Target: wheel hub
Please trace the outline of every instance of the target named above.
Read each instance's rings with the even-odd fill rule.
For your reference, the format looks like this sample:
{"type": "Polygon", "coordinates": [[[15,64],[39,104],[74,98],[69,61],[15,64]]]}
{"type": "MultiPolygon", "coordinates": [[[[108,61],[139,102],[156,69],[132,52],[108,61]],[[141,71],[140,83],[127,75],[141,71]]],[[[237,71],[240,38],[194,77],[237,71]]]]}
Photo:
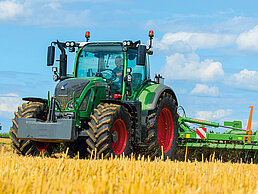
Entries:
{"type": "Polygon", "coordinates": [[[167,108],[163,108],[160,113],[159,115],[158,122],[158,128],[157,132],[158,142],[160,149],[163,150],[164,153],[167,153],[170,149],[172,144],[174,131],[174,128],[172,115],[169,109],[167,108]]]}
{"type": "Polygon", "coordinates": [[[127,129],[125,124],[123,120],[121,119],[117,119],[114,123],[112,129],[112,134],[111,132],[112,138],[111,143],[113,151],[116,155],[118,155],[122,154],[126,146],[127,136],[127,129]]]}
{"type": "Polygon", "coordinates": [[[118,139],[118,132],[116,131],[112,131],[112,142],[116,143],[118,139]]]}
{"type": "Polygon", "coordinates": [[[34,144],[39,151],[46,151],[50,144],[49,142],[36,142],[35,140],[34,144]]]}

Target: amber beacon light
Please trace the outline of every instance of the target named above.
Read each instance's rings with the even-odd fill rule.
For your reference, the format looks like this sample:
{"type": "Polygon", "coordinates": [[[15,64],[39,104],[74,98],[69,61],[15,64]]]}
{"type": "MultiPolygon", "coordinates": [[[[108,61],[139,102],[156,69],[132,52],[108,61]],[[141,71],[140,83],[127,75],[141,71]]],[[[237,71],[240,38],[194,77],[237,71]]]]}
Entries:
{"type": "Polygon", "coordinates": [[[88,43],[90,36],[90,31],[86,31],[85,33],[85,37],[88,43]]]}

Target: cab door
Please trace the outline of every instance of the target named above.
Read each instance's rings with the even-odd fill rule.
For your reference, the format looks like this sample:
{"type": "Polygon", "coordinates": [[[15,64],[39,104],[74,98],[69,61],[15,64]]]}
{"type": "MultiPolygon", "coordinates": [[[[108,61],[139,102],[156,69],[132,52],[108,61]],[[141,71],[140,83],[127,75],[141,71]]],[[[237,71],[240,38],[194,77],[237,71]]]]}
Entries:
{"type": "Polygon", "coordinates": [[[130,49],[128,52],[128,57],[127,55],[128,60],[128,64],[127,67],[132,69],[131,76],[132,74],[132,87],[133,91],[137,91],[141,85],[142,83],[146,78],[146,65],[142,66],[143,65],[137,65],[137,50],[135,49],[130,49]]]}

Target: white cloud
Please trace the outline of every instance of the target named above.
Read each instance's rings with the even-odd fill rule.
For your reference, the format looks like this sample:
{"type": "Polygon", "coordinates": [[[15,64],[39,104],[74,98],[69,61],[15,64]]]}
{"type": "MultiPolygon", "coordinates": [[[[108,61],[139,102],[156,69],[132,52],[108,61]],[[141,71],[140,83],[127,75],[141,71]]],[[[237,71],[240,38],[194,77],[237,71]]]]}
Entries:
{"type": "Polygon", "coordinates": [[[64,2],[59,0],[48,1],[50,0],[43,1],[37,0],[25,0],[21,1],[11,0],[7,0],[0,3],[0,21],[15,21],[23,25],[32,25],[44,27],[88,27],[93,26],[93,20],[90,16],[90,9],[84,9],[80,8],[76,9],[72,9],[68,6],[63,3],[69,4],[75,1],[68,1],[64,2]]]}
{"type": "Polygon", "coordinates": [[[254,17],[247,17],[239,16],[235,16],[232,18],[228,19],[228,20],[217,23],[215,23],[209,26],[209,30],[214,30],[214,29],[218,32],[224,32],[234,34],[239,34],[252,28],[256,25],[257,25],[258,19],[258,18],[254,17]]]}
{"type": "Polygon", "coordinates": [[[161,72],[168,80],[193,80],[205,82],[206,81],[215,81],[223,78],[224,74],[223,67],[222,69],[222,65],[220,62],[216,62],[210,59],[206,59],[202,61],[200,61],[199,57],[197,54],[193,53],[185,55],[177,53],[166,57],[166,65],[162,67],[161,72]]]}
{"type": "Polygon", "coordinates": [[[20,106],[22,102],[20,97],[19,96],[19,95],[12,93],[8,94],[0,94],[0,117],[5,118],[9,118],[13,116],[13,112],[17,111],[18,106],[20,106]]]}
{"type": "Polygon", "coordinates": [[[175,48],[183,48],[183,47],[188,50],[189,45],[193,50],[202,49],[208,49],[219,48],[224,47],[230,45],[235,41],[236,37],[235,35],[229,34],[224,34],[204,33],[200,33],[182,32],[178,32],[176,33],[169,33],[165,34],[161,40],[162,41],[158,41],[155,43],[157,48],[161,50],[165,50],[170,49],[171,46],[175,48]]]}
{"type": "Polygon", "coordinates": [[[212,111],[197,111],[196,114],[197,118],[205,120],[211,120],[209,121],[220,119],[224,117],[228,116],[232,114],[232,110],[230,109],[218,109],[220,110],[212,111]]]}
{"type": "Polygon", "coordinates": [[[167,18],[152,19],[147,21],[145,25],[145,29],[158,29],[163,32],[167,33],[168,32],[199,32],[221,34],[229,34],[236,35],[252,28],[258,23],[258,17],[248,17],[238,16],[235,14],[231,15],[233,10],[228,10],[227,13],[222,13],[221,11],[217,11],[214,13],[209,13],[208,15],[198,14],[180,14],[182,15],[177,14],[173,14],[171,17],[167,18]]]}
{"type": "Polygon", "coordinates": [[[229,79],[227,80],[227,84],[228,84],[234,87],[258,91],[258,71],[250,71],[246,69],[244,69],[238,73],[231,75],[229,79]]]}
{"type": "Polygon", "coordinates": [[[237,39],[236,44],[237,42],[238,47],[240,50],[253,51],[258,52],[258,25],[252,29],[247,32],[241,33],[237,39]]]}
{"type": "Polygon", "coordinates": [[[191,91],[191,94],[195,95],[206,96],[217,96],[219,95],[219,91],[218,87],[210,87],[204,84],[196,84],[195,88],[191,91]]]}
{"type": "MultiPolygon", "coordinates": [[[[103,26],[103,19],[104,14],[102,11],[100,12],[98,7],[91,5],[95,4],[112,3],[117,6],[123,2],[116,0],[58,0],[5,0],[0,2],[0,21],[7,22],[13,21],[22,25],[30,25],[44,27],[76,27],[85,28],[94,27],[100,24],[103,26]],[[98,14],[91,15],[98,10],[98,14]],[[77,6],[76,4],[80,4],[82,6],[77,6]]],[[[112,13],[109,10],[108,13],[112,13]]]]}
{"type": "MultiPolygon", "coordinates": [[[[161,73],[169,80],[191,80],[204,82],[211,81],[215,81],[223,79],[224,71],[221,63],[220,62],[209,59],[200,60],[200,58],[194,51],[198,49],[208,49],[228,46],[232,44],[235,40],[236,36],[232,35],[226,35],[203,33],[199,33],[179,32],[177,33],[168,33],[164,35],[160,42],[156,38],[154,44],[157,52],[161,52],[166,55],[166,65],[161,69],[161,73]]],[[[217,95],[213,87],[213,91],[212,95],[217,95]]]]}
{"type": "Polygon", "coordinates": [[[61,8],[61,4],[57,2],[51,2],[49,3],[44,5],[44,7],[49,8],[56,10],[60,8],[61,8]]]}
{"type": "Polygon", "coordinates": [[[18,16],[24,13],[24,5],[12,0],[8,0],[4,1],[1,1],[0,4],[0,20],[12,20],[16,18],[18,16]]]}

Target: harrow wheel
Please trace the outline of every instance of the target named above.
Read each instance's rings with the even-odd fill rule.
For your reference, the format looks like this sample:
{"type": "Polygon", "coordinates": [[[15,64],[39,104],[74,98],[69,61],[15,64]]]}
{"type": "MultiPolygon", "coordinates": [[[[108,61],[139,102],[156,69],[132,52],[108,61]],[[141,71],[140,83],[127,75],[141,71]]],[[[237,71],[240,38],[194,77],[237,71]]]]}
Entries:
{"type": "Polygon", "coordinates": [[[89,124],[89,130],[86,131],[89,137],[85,140],[88,145],[87,151],[91,154],[94,154],[96,149],[96,154],[97,158],[107,158],[112,156],[117,156],[119,157],[123,155],[126,156],[130,155],[132,150],[131,145],[131,130],[132,132],[131,125],[132,125],[131,121],[131,117],[126,108],[120,105],[112,104],[108,104],[107,103],[98,105],[97,109],[94,109],[94,113],[91,116],[91,121],[87,124],[89,124]]]}
{"type": "Polygon", "coordinates": [[[38,155],[42,153],[45,155],[49,155],[52,153],[53,149],[53,145],[49,143],[43,142],[37,142],[29,140],[22,140],[18,139],[17,135],[19,127],[18,124],[18,119],[22,117],[25,118],[38,118],[44,120],[46,120],[47,112],[47,105],[43,103],[37,102],[29,102],[23,104],[22,107],[18,107],[18,111],[13,113],[15,116],[13,120],[12,118],[13,125],[10,129],[11,133],[10,137],[11,141],[11,146],[18,154],[27,155],[38,155]]]}
{"type": "Polygon", "coordinates": [[[163,93],[159,99],[155,109],[149,113],[147,127],[147,137],[145,141],[148,147],[145,153],[153,159],[156,157],[164,156],[164,159],[175,159],[176,150],[178,137],[178,131],[179,127],[178,120],[177,107],[175,101],[171,95],[167,93],[163,93]]]}

